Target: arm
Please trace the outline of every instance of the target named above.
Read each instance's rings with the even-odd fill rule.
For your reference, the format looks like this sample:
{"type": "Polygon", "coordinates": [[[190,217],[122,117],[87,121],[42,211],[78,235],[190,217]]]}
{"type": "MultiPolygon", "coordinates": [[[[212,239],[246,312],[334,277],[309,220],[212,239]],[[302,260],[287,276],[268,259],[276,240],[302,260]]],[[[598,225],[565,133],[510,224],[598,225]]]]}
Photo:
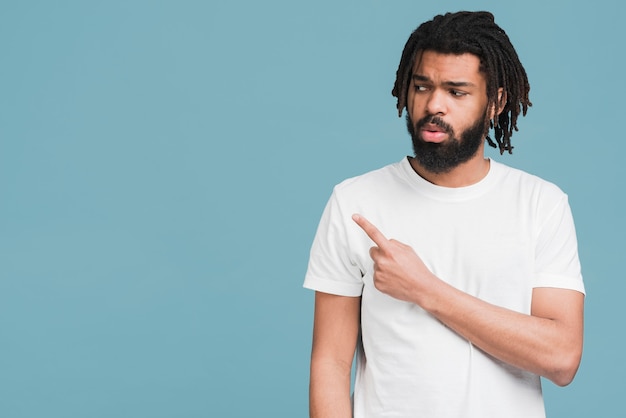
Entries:
{"type": "Polygon", "coordinates": [[[341,417],[349,418],[353,415],[350,401],[350,374],[359,330],[360,316],[360,298],[333,295],[316,291],[313,337],[310,376],[310,418],[341,417]]]}
{"type": "Polygon", "coordinates": [[[583,331],[583,313],[584,295],[572,290],[549,288],[535,288],[532,297],[531,314],[527,315],[490,304],[457,289],[436,277],[425,265],[411,247],[394,240],[387,240],[375,227],[362,217],[355,216],[355,220],[378,246],[371,249],[370,254],[374,262],[374,279],[377,289],[395,298],[417,304],[478,347],[502,361],[545,377],[562,386],[569,384],[577,371],[582,353],[583,331]]]}
{"type": "Polygon", "coordinates": [[[559,386],[565,386],[573,380],[579,365],[582,354],[583,336],[583,314],[584,294],[572,290],[551,288],[537,288],[533,290],[531,310],[531,314],[527,315],[490,304],[460,291],[433,276],[429,289],[416,287],[415,294],[411,299],[482,350],[507,363],[550,379],[559,386]]]}

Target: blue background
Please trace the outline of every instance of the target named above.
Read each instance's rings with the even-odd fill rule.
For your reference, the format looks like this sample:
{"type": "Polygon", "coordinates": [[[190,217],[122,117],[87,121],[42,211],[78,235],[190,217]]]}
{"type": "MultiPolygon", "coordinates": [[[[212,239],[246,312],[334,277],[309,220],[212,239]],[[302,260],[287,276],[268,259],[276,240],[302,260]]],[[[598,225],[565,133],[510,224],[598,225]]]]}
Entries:
{"type": "Polygon", "coordinates": [[[514,154],[501,156],[491,149],[488,156],[552,180],[568,193],[576,221],[587,292],[585,353],[577,379],[565,389],[544,383],[549,417],[619,416],[626,390],[622,307],[624,303],[624,119],[623,76],[626,2],[605,0],[589,2],[545,1],[315,1],[10,1],[0,1],[0,417],[306,417],[313,293],[301,287],[314,230],[333,185],[346,178],[398,160],[412,149],[390,93],[403,44],[416,25],[443,11],[490,9],[514,43],[530,77],[532,107],[513,138],[514,154]]]}

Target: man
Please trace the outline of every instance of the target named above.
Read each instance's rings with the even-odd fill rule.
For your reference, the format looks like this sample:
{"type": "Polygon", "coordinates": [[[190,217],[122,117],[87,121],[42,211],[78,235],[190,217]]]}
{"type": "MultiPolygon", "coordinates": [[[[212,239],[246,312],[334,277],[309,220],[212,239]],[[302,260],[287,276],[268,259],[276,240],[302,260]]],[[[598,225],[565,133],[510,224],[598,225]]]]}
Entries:
{"type": "Polygon", "coordinates": [[[310,413],[312,417],[461,417],[532,418],[545,416],[540,375],[561,386],[569,384],[577,371],[582,353],[584,288],[581,275],[574,226],[566,195],[552,184],[484,157],[484,144],[498,145],[501,153],[512,150],[510,138],[516,127],[517,116],[530,106],[527,76],[507,36],[488,12],[462,12],[438,16],[418,27],[408,40],[402,55],[393,92],[400,116],[405,108],[415,156],[336,185],[324,212],[311,251],[304,287],[316,290],[310,385],[310,413]],[[350,371],[356,349],[357,363],[353,403],[350,398],[350,371]],[[495,142],[487,135],[493,127],[495,142]]]}

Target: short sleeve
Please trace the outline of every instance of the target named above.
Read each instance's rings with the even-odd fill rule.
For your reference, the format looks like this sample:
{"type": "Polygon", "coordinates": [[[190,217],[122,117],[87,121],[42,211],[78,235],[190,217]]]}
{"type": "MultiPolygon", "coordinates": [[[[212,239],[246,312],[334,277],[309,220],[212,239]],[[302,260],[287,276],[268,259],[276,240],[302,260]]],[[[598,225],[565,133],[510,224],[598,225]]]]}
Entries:
{"type": "Polygon", "coordinates": [[[350,219],[342,212],[337,193],[335,189],[324,210],[311,249],[308,267],[303,287],[321,292],[353,297],[360,296],[363,288],[363,284],[361,271],[351,255],[350,246],[345,223],[350,219]]]}
{"type": "Polygon", "coordinates": [[[570,289],[585,293],[578,252],[577,241],[574,223],[567,197],[564,194],[542,223],[539,232],[535,254],[535,268],[534,287],[550,287],[570,289]]]}

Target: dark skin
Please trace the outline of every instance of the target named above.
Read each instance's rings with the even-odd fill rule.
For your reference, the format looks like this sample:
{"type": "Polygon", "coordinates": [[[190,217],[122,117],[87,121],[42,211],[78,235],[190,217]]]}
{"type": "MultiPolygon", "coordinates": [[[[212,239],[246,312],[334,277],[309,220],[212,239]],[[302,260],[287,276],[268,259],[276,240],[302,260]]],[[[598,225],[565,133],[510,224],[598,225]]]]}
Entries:
{"type": "MultiPolygon", "coordinates": [[[[549,379],[561,386],[569,384],[576,373],[582,355],[584,294],[572,290],[551,288],[534,288],[532,295],[531,313],[527,315],[488,303],[453,287],[434,275],[410,246],[388,238],[365,218],[355,214],[353,218],[374,243],[369,253],[374,263],[374,284],[378,290],[394,298],[416,304],[432,314],[443,323],[484,351],[505,362],[549,379]]],[[[360,314],[360,298],[339,296],[317,292],[316,296],[310,389],[310,417],[351,417],[351,408],[349,399],[350,371],[359,330],[360,314]]],[[[421,75],[408,94],[407,107],[413,120],[418,120],[428,114],[437,114],[460,133],[474,122],[485,110],[487,101],[484,75],[479,71],[479,58],[471,54],[455,55],[441,54],[427,51],[415,65],[414,73],[421,75]]],[[[416,173],[432,183],[447,187],[460,187],[479,182],[489,170],[489,161],[484,158],[484,144],[471,159],[445,173],[433,173],[420,166],[414,158],[411,163],[416,173]]],[[[452,139],[440,133],[433,127],[427,127],[431,132],[424,132],[424,140],[442,143],[452,139]]],[[[487,109],[495,113],[502,109],[487,109]]]]}

